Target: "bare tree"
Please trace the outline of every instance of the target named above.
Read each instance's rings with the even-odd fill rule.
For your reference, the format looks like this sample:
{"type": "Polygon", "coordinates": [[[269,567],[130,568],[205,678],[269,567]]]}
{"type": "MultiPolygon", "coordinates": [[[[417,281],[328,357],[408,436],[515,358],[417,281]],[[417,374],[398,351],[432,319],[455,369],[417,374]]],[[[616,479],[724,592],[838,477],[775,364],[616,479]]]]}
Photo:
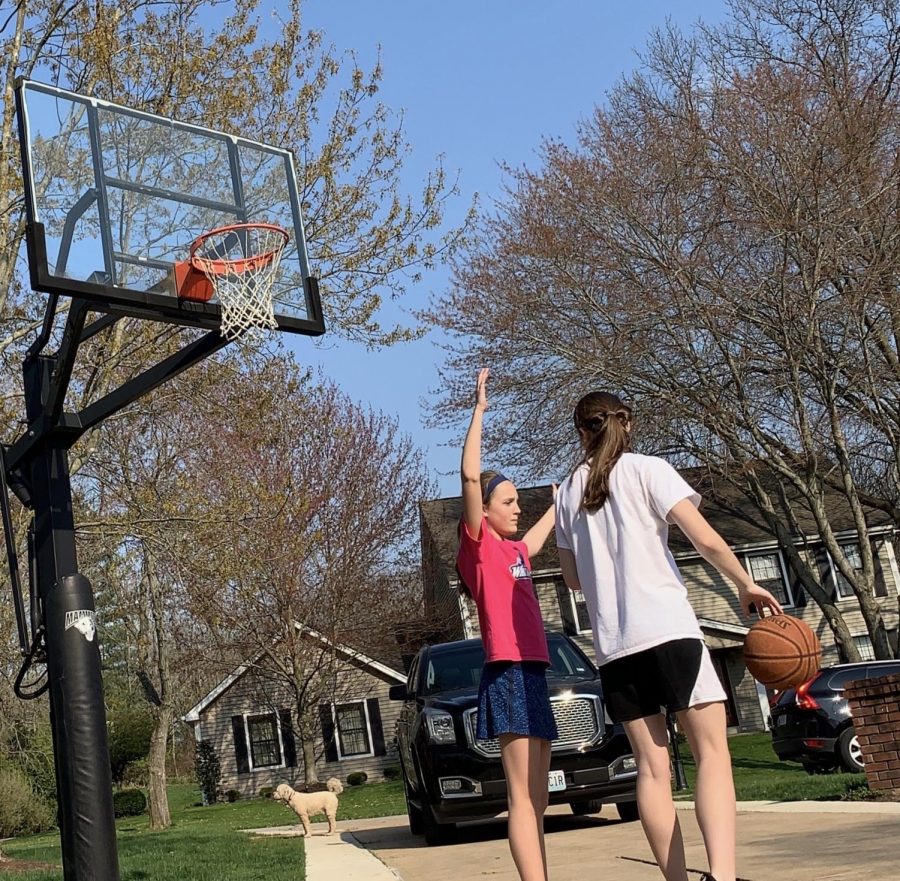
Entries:
{"type": "Polygon", "coordinates": [[[310,628],[332,644],[350,643],[356,650],[380,652],[393,643],[398,618],[415,614],[405,603],[412,589],[405,573],[415,570],[416,502],[432,488],[420,452],[399,432],[395,421],[356,405],[330,384],[314,384],[287,361],[275,360],[248,375],[237,375],[211,389],[201,413],[191,419],[191,430],[206,441],[185,456],[186,468],[202,491],[207,514],[188,546],[179,550],[193,598],[192,608],[223,641],[243,646],[247,658],[256,658],[259,675],[278,681],[293,699],[293,724],[302,747],[307,782],[316,780],[314,746],[319,704],[340,698],[334,654],[297,625],[310,628]]]}
{"type": "Polygon", "coordinates": [[[812,520],[839,572],[855,590],[877,657],[893,655],[874,590],[875,567],[867,520],[875,507],[897,520],[897,301],[898,94],[894,73],[900,56],[898,5],[892,2],[737,0],[730,23],[686,36],[670,28],[652,37],[639,71],[620,82],[583,128],[577,148],[545,142],[539,171],[511,170],[507,198],[457,261],[455,290],[428,316],[461,339],[446,359],[450,393],[437,408],[436,419],[452,419],[460,409],[455,392],[472,363],[492,363],[498,374],[494,400],[503,413],[505,458],[521,461],[532,473],[545,474],[571,440],[568,416],[575,398],[597,384],[617,389],[639,405],[651,449],[701,462],[742,489],[760,510],[811,597],[821,606],[845,658],[860,657],[842,615],[808,559],[793,546],[798,523],[812,520]],[[841,548],[828,499],[839,495],[860,538],[861,569],[854,568],[841,548]],[[528,431],[509,433],[510,420],[528,425],[528,431]]]}

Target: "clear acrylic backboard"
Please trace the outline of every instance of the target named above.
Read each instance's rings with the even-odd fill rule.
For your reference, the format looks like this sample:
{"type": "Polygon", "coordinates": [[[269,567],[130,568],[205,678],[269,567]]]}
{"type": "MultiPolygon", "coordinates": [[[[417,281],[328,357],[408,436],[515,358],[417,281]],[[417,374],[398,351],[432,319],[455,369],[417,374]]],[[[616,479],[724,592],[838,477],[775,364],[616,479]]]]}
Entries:
{"type": "Polygon", "coordinates": [[[16,93],[26,199],[28,258],[33,289],[83,298],[102,311],[207,328],[218,328],[221,312],[218,302],[192,302],[177,298],[172,265],[187,258],[192,241],[205,232],[226,225],[252,222],[276,224],[290,234],[274,285],[275,317],[280,330],[313,335],[325,332],[317,283],[309,268],[295,165],[292,151],[121,106],[32,81],[19,80],[16,93]]]}

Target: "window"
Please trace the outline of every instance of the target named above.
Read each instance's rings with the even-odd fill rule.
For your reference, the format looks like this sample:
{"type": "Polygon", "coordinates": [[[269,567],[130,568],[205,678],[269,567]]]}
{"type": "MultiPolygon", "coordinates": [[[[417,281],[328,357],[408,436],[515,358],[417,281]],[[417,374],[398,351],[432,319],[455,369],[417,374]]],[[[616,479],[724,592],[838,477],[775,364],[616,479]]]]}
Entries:
{"type": "Polygon", "coordinates": [[[853,640],[858,650],[862,660],[875,660],[875,653],[869,634],[853,635],[853,640]]]}
{"type": "MultiPolygon", "coordinates": [[[[837,594],[838,598],[843,599],[853,598],[855,595],[853,588],[844,576],[840,573],[832,559],[832,569],[834,574],[837,594]]],[[[858,571],[862,571],[862,561],[858,544],[854,543],[853,544],[841,545],[840,548],[849,563],[854,570],[858,571]]]]}
{"type": "Polygon", "coordinates": [[[337,735],[339,758],[372,755],[371,738],[368,716],[365,701],[334,705],[335,723],[337,735]]]}
{"type": "Polygon", "coordinates": [[[273,713],[246,717],[247,738],[250,748],[251,768],[279,766],[283,765],[281,744],[277,716],[273,713]]]}
{"type": "Polygon", "coordinates": [[[794,603],[780,550],[762,554],[748,555],[746,559],[747,568],[754,581],[771,592],[783,606],[792,607],[794,603]]]}
{"type": "Polygon", "coordinates": [[[570,594],[574,612],[574,617],[578,633],[581,632],[591,631],[591,626],[590,617],[582,590],[570,590],[566,588],[570,594]]]}

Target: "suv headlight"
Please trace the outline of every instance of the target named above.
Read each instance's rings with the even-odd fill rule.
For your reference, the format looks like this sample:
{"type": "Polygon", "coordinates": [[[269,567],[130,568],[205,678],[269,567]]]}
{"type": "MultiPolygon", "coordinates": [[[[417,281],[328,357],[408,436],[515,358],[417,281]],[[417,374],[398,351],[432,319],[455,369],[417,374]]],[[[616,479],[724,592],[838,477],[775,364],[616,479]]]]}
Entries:
{"type": "Polygon", "coordinates": [[[445,711],[426,709],[424,712],[429,743],[443,745],[456,743],[456,735],[453,717],[445,711]]]}

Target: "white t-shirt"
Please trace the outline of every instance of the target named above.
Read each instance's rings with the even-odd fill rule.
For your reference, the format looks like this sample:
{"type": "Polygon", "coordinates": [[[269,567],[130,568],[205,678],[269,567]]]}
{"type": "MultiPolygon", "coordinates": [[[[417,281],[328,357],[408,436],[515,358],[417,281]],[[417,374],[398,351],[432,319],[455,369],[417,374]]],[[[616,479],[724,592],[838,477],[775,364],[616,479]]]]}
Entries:
{"type": "Polygon", "coordinates": [[[561,484],[556,499],[556,541],[559,548],[572,551],[591,622],[598,662],[602,664],[674,639],[703,637],[675,562],[668,548],[668,515],[674,505],[686,498],[699,507],[700,497],[669,463],[656,457],[624,453],[610,472],[610,494],[601,509],[589,513],[580,506],[589,469],[585,463],[561,484]]]}

